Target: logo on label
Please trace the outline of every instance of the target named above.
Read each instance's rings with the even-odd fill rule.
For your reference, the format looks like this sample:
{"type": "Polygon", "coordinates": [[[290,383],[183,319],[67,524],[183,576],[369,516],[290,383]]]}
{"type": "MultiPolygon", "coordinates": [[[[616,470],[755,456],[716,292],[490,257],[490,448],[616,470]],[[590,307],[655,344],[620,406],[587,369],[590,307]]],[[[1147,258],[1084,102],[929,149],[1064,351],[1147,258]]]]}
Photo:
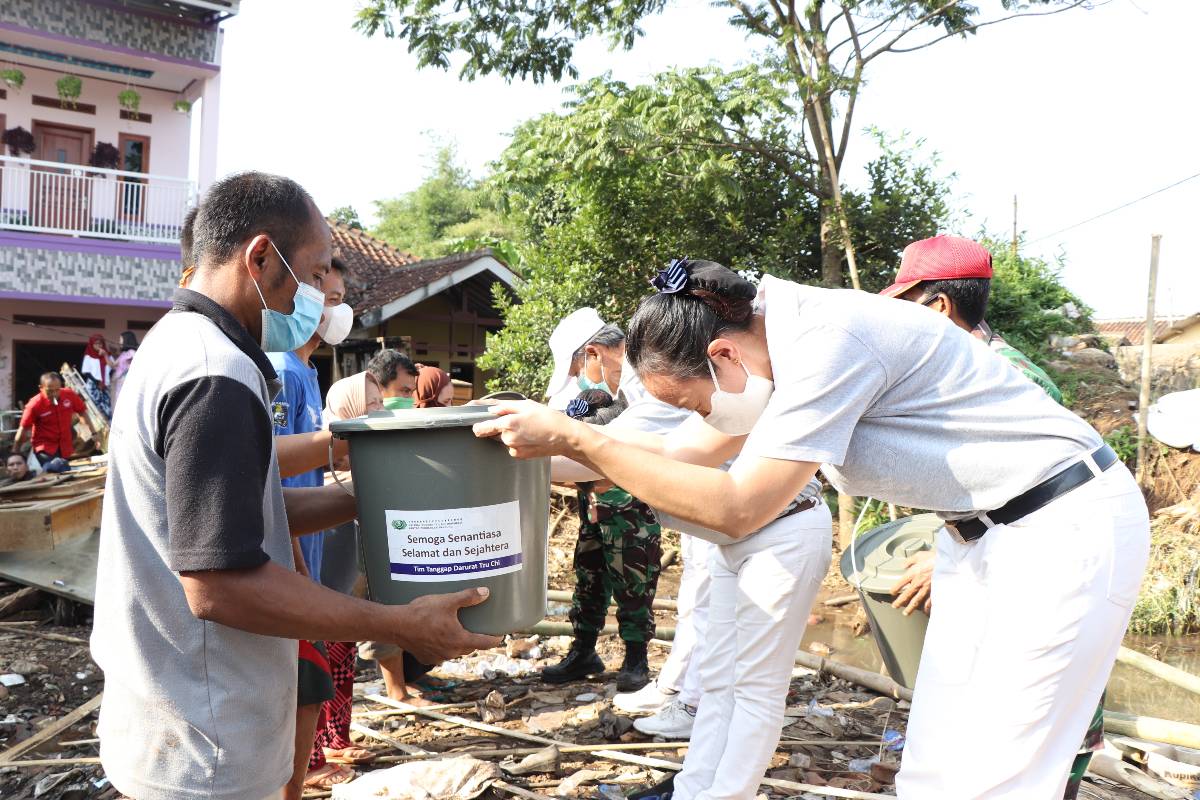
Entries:
{"type": "Polygon", "coordinates": [[[401,519],[394,519],[392,523],[393,528],[397,530],[403,530],[407,528],[407,522],[401,519]]]}

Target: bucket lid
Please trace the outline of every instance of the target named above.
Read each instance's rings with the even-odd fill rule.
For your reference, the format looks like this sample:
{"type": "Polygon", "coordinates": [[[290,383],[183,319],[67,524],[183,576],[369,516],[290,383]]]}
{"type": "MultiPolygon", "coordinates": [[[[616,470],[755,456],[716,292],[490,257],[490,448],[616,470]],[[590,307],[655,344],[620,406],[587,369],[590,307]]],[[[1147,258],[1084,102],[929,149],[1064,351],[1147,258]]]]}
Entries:
{"type": "Polygon", "coordinates": [[[853,550],[848,546],[843,552],[840,563],[841,574],[853,585],[860,580],[863,591],[888,594],[906,570],[906,559],[922,551],[933,549],[935,534],[944,525],[943,520],[933,513],[912,516],[884,524],[858,537],[853,550]],[[852,553],[857,563],[859,575],[854,577],[854,566],[851,561],[852,553]]]}
{"type": "Polygon", "coordinates": [[[372,412],[368,416],[330,422],[329,428],[336,435],[374,431],[386,431],[462,427],[495,418],[490,405],[461,406],[415,409],[387,410],[372,412]]]}

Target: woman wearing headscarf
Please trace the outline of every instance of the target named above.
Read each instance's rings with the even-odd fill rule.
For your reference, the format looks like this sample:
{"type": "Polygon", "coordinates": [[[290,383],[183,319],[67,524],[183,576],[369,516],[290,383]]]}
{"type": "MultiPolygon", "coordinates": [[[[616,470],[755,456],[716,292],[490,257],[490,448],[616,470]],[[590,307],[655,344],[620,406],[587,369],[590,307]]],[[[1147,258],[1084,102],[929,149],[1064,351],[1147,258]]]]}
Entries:
{"type": "Polygon", "coordinates": [[[439,368],[421,365],[419,371],[414,398],[416,408],[430,408],[451,406],[453,398],[453,385],[449,374],[439,368]]]}
{"type": "Polygon", "coordinates": [[[109,390],[110,379],[115,362],[109,351],[109,347],[102,334],[94,334],[89,337],[80,366],[80,374],[84,381],[88,394],[106,418],[111,418],[113,403],[109,390]]]}

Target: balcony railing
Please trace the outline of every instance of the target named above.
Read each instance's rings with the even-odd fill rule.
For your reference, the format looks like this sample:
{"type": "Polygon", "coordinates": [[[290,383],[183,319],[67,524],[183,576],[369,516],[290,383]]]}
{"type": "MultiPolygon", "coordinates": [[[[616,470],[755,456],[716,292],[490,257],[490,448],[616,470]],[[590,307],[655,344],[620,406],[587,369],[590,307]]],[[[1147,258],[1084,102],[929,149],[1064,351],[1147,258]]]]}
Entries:
{"type": "Polygon", "coordinates": [[[195,185],[188,179],[5,156],[0,156],[0,229],[5,229],[146,242],[178,243],[183,215],[194,201],[195,185]]]}

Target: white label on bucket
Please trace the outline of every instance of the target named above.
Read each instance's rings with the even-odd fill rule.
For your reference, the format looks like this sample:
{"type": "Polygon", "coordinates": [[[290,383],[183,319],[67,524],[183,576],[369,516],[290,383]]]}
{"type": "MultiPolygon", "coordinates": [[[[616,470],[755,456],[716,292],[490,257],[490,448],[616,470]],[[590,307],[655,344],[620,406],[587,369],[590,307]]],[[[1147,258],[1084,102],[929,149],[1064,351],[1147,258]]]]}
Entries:
{"type": "Polygon", "coordinates": [[[494,505],[457,509],[412,511],[386,510],[391,578],[396,581],[423,582],[465,580],[495,576],[518,571],[522,568],[522,558],[519,501],[513,501],[494,505]]]}

